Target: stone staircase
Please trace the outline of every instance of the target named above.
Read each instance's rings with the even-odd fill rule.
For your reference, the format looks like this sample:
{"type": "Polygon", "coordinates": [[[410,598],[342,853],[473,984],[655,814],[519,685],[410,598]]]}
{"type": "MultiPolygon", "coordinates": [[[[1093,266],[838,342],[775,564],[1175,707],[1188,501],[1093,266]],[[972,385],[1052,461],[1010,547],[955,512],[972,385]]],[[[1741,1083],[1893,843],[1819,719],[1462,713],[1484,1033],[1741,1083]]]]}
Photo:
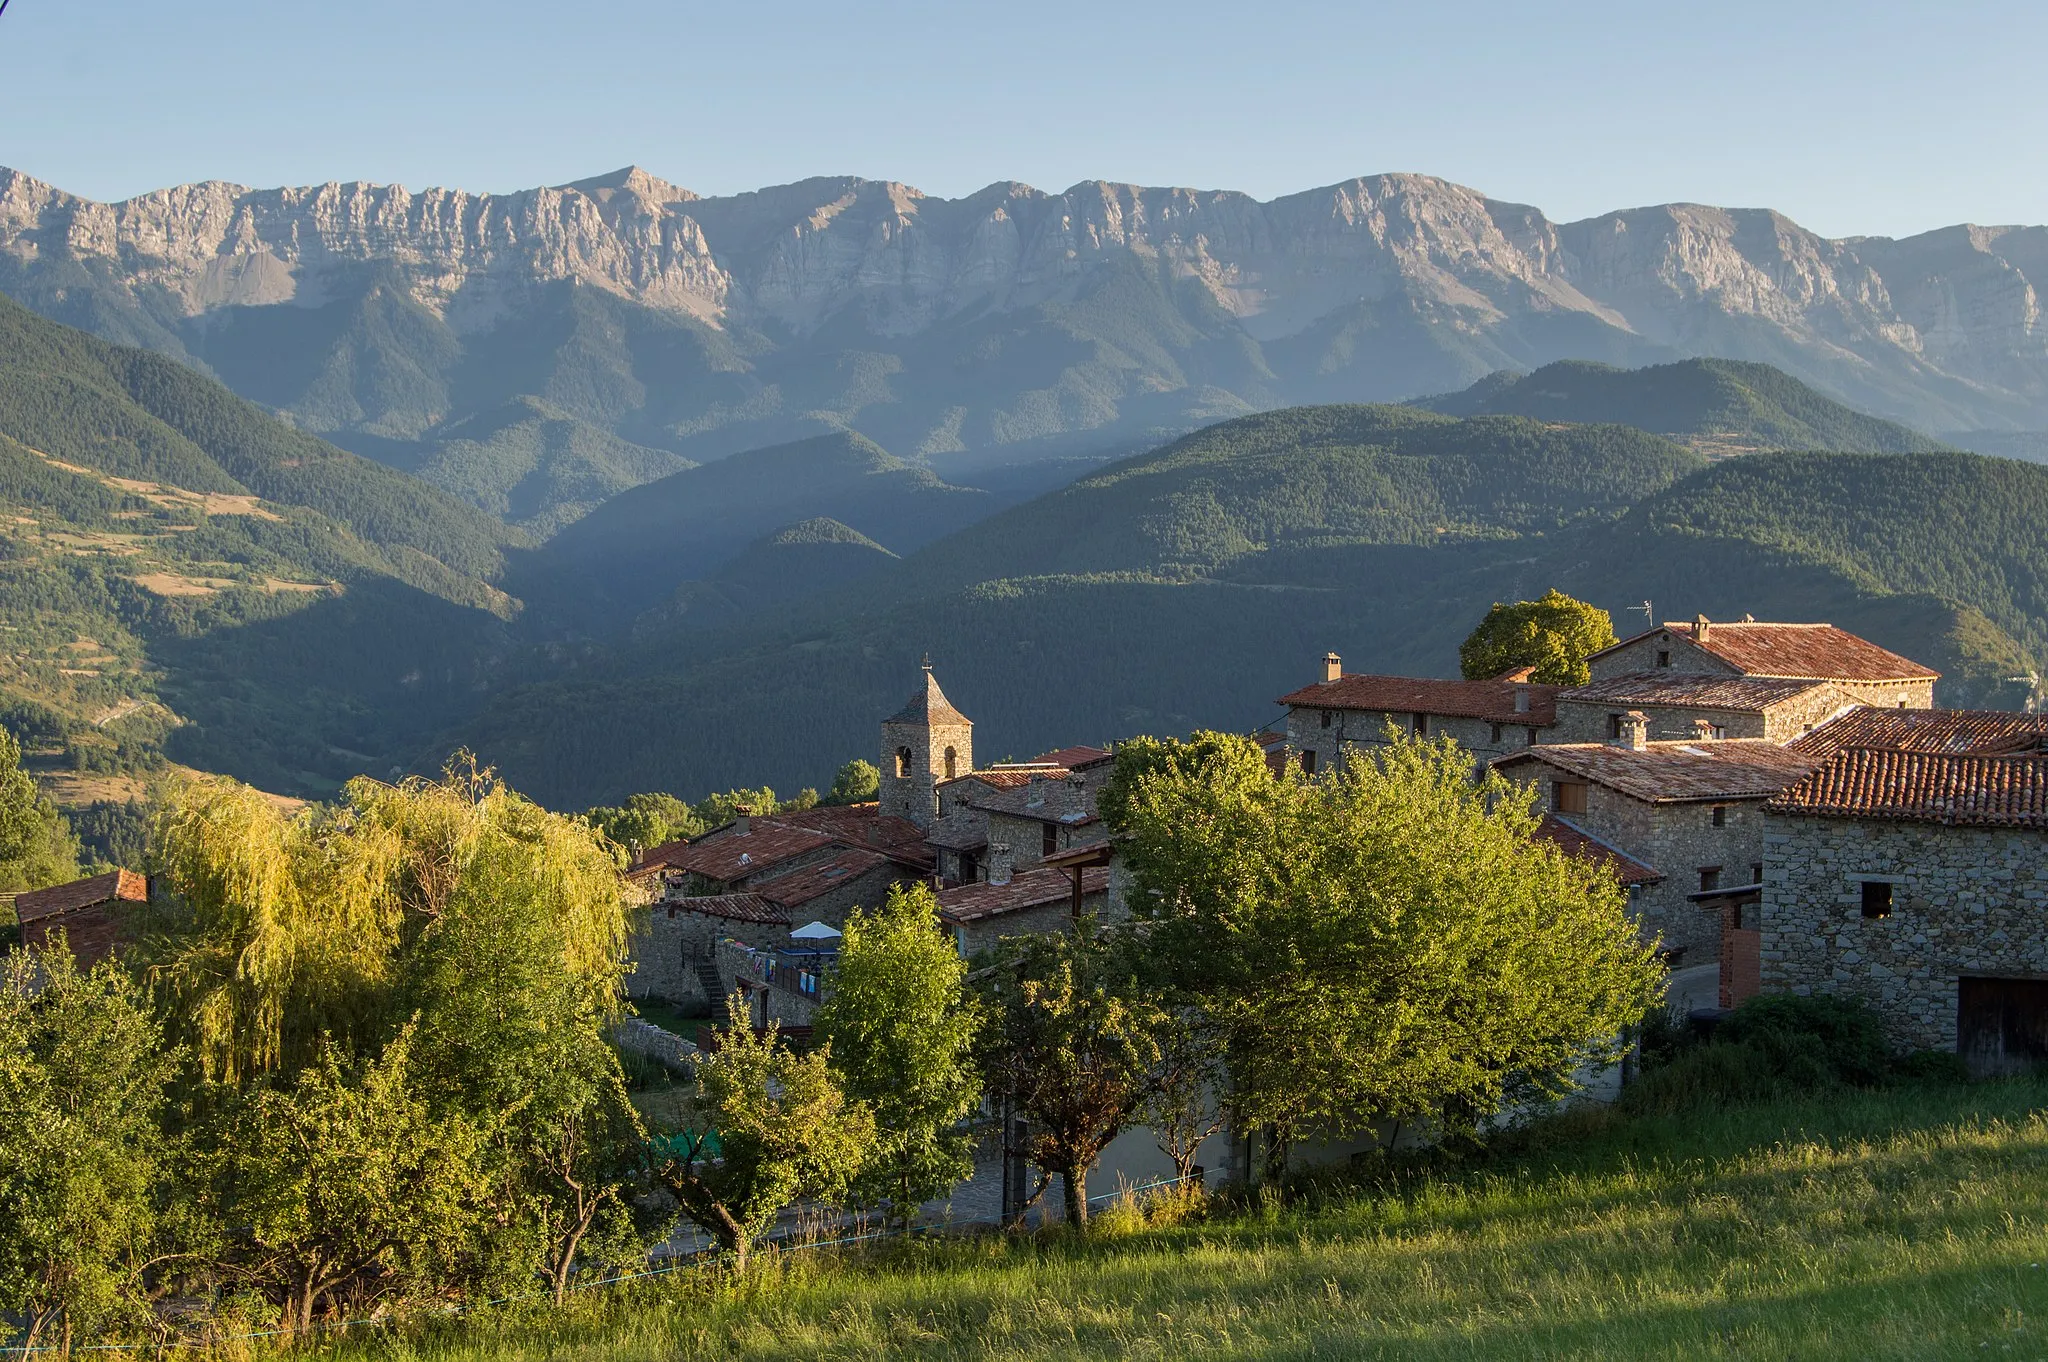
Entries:
{"type": "Polygon", "coordinates": [[[715,960],[707,958],[694,961],[694,969],[708,1002],[712,1005],[715,1015],[722,1015],[721,1011],[729,992],[718,971],[715,960]]]}

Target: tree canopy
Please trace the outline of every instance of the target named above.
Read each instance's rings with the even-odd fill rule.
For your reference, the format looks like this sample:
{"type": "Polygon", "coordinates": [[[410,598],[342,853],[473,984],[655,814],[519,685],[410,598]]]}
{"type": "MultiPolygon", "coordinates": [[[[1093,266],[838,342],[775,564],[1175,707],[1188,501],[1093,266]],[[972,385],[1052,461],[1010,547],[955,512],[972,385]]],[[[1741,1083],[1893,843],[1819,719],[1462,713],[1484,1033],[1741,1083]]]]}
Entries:
{"type": "Polygon", "coordinates": [[[1495,605],[1460,647],[1461,670],[1466,679],[1486,679],[1520,668],[1533,668],[1530,680],[1548,685],[1583,685],[1589,680],[1588,656],[1617,642],[1610,613],[1552,589],[1538,600],[1495,605]]]}

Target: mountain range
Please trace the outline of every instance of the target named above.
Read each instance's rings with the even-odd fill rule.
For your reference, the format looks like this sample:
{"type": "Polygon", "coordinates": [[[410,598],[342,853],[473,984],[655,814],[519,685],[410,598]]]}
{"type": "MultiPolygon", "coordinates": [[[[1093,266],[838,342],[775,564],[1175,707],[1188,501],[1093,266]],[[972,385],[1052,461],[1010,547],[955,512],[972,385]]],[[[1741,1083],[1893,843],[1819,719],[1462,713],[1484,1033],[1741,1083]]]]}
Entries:
{"type": "Polygon", "coordinates": [[[0,290],[69,325],[180,358],[312,433],[402,468],[540,535],[554,531],[618,490],[741,451],[849,431],[955,482],[974,469],[1142,446],[1221,419],[1293,404],[1404,400],[1570,359],[1633,367],[1701,356],[1766,363],[1872,415],[1939,432],[2048,430],[2048,228],[1955,226],[1905,239],[1819,237],[1774,211],[1679,204],[1630,209],[1568,224],[1427,175],[1369,176],[1262,203],[1244,194],[1088,182],[1056,194],[1005,182],[952,201],[889,182],[830,177],[725,197],[701,197],[635,168],[566,185],[497,195],[352,183],[263,191],[209,181],[103,205],[0,170],[0,290]]]}

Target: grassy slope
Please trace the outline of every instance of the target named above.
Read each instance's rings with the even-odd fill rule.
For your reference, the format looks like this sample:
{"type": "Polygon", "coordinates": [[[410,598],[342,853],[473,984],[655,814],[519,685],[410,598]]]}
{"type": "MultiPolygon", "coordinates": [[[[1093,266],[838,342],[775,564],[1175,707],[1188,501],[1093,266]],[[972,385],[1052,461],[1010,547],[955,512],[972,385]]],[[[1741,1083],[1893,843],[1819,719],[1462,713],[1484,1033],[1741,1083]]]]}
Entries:
{"type": "Polygon", "coordinates": [[[446,1362],[480,1359],[621,1362],[706,1358],[1182,1358],[1623,1359],[2040,1357],[2048,1346],[2048,1083],[1919,1088],[1627,1123],[1602,1112],[1564,1121],[1552,1147],[1503,1159],[1488,1171],[1289,1211],[1137,1233],[1100,1243],[979,1241],[849,1259],[793,1258],[746,1290],[711,1290],[685,1279],[647,1285],[566,1315],[526,1314],[415,1340],[331,1345],[329,1355],[446,1362]]]}
{"type": "Polygon", "coordinates": [[[1457,415],[1508,414],[1549,421],[1621,423],[1680,438],[1723,453],[1768,448],[1812,448],[1871,453],[1931,452],[1946,448],[1939,441],[1903,425],[1857,412],[1769,365],[1720,359],[1694,359],[1634,370],[1583,361],[1559,361],[1518,379],[1493,374],[1463,392],[1422,400],[1418,405],[1457,415]]]}

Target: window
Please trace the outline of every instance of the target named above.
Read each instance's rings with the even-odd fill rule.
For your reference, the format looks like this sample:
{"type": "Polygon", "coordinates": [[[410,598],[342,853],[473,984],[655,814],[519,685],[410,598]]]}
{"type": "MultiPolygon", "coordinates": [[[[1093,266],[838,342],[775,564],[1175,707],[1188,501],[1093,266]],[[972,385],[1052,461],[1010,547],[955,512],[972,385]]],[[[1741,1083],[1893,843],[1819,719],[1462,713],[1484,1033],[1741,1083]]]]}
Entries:
{"type": "Polygon", "coordinates": [[[1619,740],[1622,736],[1623,715],[1619,713],[1611,713],[1608,715],[1607,734],[1608,740],[1619,740]]]}
{"type": "Polygon", "coordinates": [[[1725,805],[1714,805],[1711,810],[1711,825],[1718,828],[1726,826],[1728,809],[1725,805]]]}
{"type": "Polygon", "coordinates": [[[945,778],[949,780],[955,778],[957,757],[956,749],[950,746],[944,750],[944,768],[945,778]]]}
{"type": "Polygon", "coordinates": [[[1699,878],[1699,888],[1702,893],[1720,889],[1721,867],[1701,867],[1698,872],[1699,878]]]}
{"type": "Polygon", "coordinates": [[[1418,737],[1428,736],[1428,716],[1422,713],[1418,713],[1413,716],[1413,732],[1418,737]]]}
{"type": "Polygon", "coordinates": [[[1493,723],[1490,727],[1490,742],[1494,745],[1500,745],[1503,735],[1503,725],[1499,723],[1493,723]]]}
{"type": "Polygon", "coordinates": [[[1312,749],[1306,749],[1301,754],[1300,762],[1303,773],[1307,775],[1313,775],[1316,770],[1316,752],[1312,749]]]}
{"type": "Polygon", "coordinates": [[[1731,905],[1729,924],[1733,929],[1740,930],[1744,925],[1744,909],[1741,903],[1731,905]]]}
{"type": "Polygon", "coordinates": [[[1553,782],[1553,811],[1562,814],[1583,814],[1587,812],[1588,787],[1585,782],[1559,780],[1553,782]]]}
{"type": "Polygon", "coordinates": [[[1058,825],[1051,823],[1044,823],[1042,827],[1041,856],[1053,856],[1058,851],[1058,825]]]}
{"type": "Polygon", "coordinates": [[[975,854],[971,852],[962,852],[959,856],[958,882],[965,884],[975,883],[979,877],[979,868],[975,854]]]}
{"type": "Polygon", "coordinates": [[[1533,726],[1525,727],[1525,746],[1532,746],[1536,744],[1538,735],[1538,729],[1533,726]]]}
{"type": "Polygon", "coordinates": [[[1890,881],[1864,880],[1860,886],[1860,904],[1861,916],[1866,919],[1880,919],[1890,916],[1893,904],[1893,885],[1890,881]]]}
{"type": "Polygon", "coordinates": [[[1333,715],[1331,711],[1323,710],[1320,715],[1321,727],[1326,729],[1332,726],[1333,719],[1333,715]]]}
{"type": "Polygon", "coordinates": [[[1668,668],[1671,664],[1671,656],[1669,650],[1659,650],[1656,655],[1656,665],[1660,668],[1668,668]]]}
{"type": "Polygon", "coordinates": [[[1754,861],[1751,865],[1751,872],[1750,883],[1760,885],[1763,880],[1763,863],[1754,861]]]}
{"type": "Polygon", "coordinates": [[[897,778],[901,779],[910,777],[913,756],[912,751],[908,746],[897,748],[895,762],[897,778]]]}

